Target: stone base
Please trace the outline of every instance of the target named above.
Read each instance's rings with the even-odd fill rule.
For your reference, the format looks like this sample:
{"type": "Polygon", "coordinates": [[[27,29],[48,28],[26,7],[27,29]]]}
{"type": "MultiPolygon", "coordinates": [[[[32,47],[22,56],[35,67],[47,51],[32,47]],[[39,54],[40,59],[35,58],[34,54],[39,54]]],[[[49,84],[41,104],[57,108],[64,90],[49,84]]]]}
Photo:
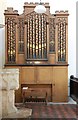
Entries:
{"type": "Polygon", "coordinates": [[[9,114],[6,116],[2,118],[26,118],[30,116],[31,116],[32,112],[32,109],[26,108],[21,108],[23,109],[18,109],[16,113],[9,114]]]}

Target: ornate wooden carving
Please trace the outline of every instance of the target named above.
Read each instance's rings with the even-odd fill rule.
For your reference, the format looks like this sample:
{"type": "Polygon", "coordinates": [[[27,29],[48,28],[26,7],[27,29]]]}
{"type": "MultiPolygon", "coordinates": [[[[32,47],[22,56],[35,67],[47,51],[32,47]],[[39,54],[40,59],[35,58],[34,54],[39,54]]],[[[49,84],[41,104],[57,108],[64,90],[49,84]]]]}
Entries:
{"type": "Polygon", "coordinates": [[[66,20],[63,16],[62,18],[58,18],[58,61],[64,61],[62,62],[66,61],[66,20]]]}
{"type": "Polygon", "coordinates": [[[19,18],[18,21],[18,52],[20,53],[24,53],[24,18],[19,18]]]}
{"type": "Polygon", "coordinates": [[[16,21],[14,17],[8,17],[6,18],[7,26],[7,41],[8,39],[7,44],[7,52],[8,62],[11,63],[15,63],[16,59],[16,21]]]}
{"type": "Polygon", "coordinates": [[[49,43],[49,51],[50,53],[54,53],[55,51],[55,18],[50,18],[49,21],[49,30],[50,34],[49,43]]]}

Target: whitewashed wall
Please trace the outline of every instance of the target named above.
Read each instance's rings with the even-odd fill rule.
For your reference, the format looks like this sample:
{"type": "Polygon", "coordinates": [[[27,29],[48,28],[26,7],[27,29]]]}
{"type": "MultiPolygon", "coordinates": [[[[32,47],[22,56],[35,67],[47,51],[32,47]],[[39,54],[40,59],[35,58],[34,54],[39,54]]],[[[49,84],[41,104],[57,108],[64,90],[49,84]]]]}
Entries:
{"type": "MultiPolygon", "coordinates": [[[[68,59],[69,67],[68,71],[69,72],[68,76],[69,74],[69,78],[72,73],[75,77],[76,75],[76,0],[67,0],[69,1],[61,0],[40,0],[43,2],[49,2],[50,4],[50,11],[52,14],[55,13],[56,10],[68,10],[70,15],[69,14],[68,27],[68,59]]],[[[0,0],[0,23],[3,23],[4,25],[4,16],[3,18],[4,9],[6,9],[6,5],[8,7],[12,7],[20,12],[18,13],[21,14],[23,10],[24,1],[25,2],[39,2],[39,0],[18,0],[20,1],[16,0],[0,0]]],[[[4,57],[5,59],[4,54],[5,49],[4,46],[4,30],[2,29],[0,29],[0,59],[1,57],[0,62],[0,68],[4,63],[4,57]],[[3,60],[3,64],[2,62],[3,60]]]]}
{"type": "Polygon", "coordinates": [[[2,30],[0,28],[0,44],[1,42],[0,47],[0,69],[2,66],[2,30]]]}
{"type": "Polygon", "coordinates": [[[76,77],[78,77],[78,0],[76,3],[76,77]]]}
{"type": "Polygon", "coordinates": [[[0,68],[2,68],[5,62],[5,51],[4,53],[5,49],[5,34],[4,30],[6,30],[4,28],[0,28],[0,68]]]}
{"type": "MultiPolygon", "coordinates": [[[[0,28],[0,68],[2,68],[5,62],[5,26],[4,28],[0,28]]],[[[4,11],[7,7],[7,1],[5,0],[0,0],[0,24],[3,24],[3,26],[5,22],[4,15],[4,11]]]]}

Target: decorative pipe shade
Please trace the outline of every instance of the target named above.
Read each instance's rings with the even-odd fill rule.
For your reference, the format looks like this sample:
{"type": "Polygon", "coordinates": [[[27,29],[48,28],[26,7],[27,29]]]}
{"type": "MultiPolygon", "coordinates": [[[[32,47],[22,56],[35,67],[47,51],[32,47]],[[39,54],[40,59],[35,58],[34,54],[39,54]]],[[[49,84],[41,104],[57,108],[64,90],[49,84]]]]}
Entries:
{"type": "Polygon", "coordinates": [[[39,14],[45,13],[46,11],[45,5],[44,7],[41,3],[35,7],[34,11],[39,14]]]}

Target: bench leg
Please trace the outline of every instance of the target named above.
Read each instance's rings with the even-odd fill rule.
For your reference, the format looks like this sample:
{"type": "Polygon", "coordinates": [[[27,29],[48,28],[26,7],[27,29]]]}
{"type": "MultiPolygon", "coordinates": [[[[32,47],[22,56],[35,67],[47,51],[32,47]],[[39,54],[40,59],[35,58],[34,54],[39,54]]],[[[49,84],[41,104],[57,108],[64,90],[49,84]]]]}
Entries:
{"type": "Polygon", "coordinates": [[[23,98],[23,104],[25,104],[25,98],[23,98]]]}
{"type": "Polygon", "coordinates": [[[47,96],[47,91],[46,93],[46,106],[48,101],[47,96]]]}

